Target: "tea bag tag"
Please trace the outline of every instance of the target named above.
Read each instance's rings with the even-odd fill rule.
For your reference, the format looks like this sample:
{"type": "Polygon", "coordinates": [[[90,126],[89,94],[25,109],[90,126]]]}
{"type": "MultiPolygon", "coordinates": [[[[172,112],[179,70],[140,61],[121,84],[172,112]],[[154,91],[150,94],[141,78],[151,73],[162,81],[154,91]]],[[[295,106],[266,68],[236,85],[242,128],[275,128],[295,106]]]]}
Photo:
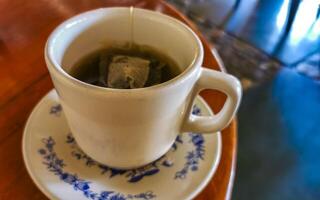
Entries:
{"type": "Polygon", "coordinates": [[[113,57],[111,62],[109,65],[108,73],[107,82],[108,87],[112,88],[125,89],[143,88],[148,78],[149,72],[149,67],[150,61],[141,58],[121,55],[118,55],[113,57]]]}

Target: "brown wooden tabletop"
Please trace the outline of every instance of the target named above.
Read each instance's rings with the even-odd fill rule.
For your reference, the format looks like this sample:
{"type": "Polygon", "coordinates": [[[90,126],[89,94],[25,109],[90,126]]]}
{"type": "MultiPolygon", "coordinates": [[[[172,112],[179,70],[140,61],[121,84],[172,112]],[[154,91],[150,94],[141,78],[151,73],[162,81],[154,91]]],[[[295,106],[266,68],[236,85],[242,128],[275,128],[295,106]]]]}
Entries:
{"type": "MultiPolygon", "coordinates": [[[[100,7],[115,6],[132,6],[145,8],[155,10],[172,16],[184,22],[193,28],[201,38],[205,49],[205,59],[203,64],[213,69],[219,70],[218,62],[210,51],[210,47],[193,25],[182,15],[170,5],[163,1],[123,0],[106,1],[102,0],[0,0],[0,163],[0,200],[6,199],[47,199],[33,183],[27,172],[22,159],[21,144],[23,129],[29,114],[38,101],[53,87],[52,83],[45,65],[43,52],[46,40],[51,31],[60,23],[66,19],[74,15],[84,11],[100,7]]],[[[222,139],[223,143],[221,160],[218,168],[212,180],[196,199],[198,200],[223,199],[230,199],[233,185],[233,179],[235,171],[237,140],[236,124],[234,120],[226,129],[222,131],[222,139]]],[[[211,91],[204,91],[201,95],[205,98],[215,112],[219,111],[222,105],[225,100],[225,96],[217,92],[211,91]]]]}

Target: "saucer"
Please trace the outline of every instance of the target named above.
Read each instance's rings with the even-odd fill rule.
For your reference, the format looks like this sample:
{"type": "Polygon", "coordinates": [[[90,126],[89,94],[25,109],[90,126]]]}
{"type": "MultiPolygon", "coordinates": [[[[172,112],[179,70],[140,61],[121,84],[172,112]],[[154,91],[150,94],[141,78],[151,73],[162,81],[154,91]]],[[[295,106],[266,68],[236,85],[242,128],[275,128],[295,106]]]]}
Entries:
{"type": "MultiPolygon", "coordinates": [[[[40,190],[51,199],[82,200],[80,199],[103,200],[149,200],[153,199],[162,200],[175,200],[192,199],[202,190],[211,179],[218,165],[221,153],[221,149],[222,145],[220,133],[208,134],[204,135],[193,133],[186,133],[179,135],[170,150],[161,158],[146,166],[137,169],[125,170],[114,169],[96,162],[81,151],[77,145],[69,129],[55,90],[51,90],[35,107],[28,120],[24,132],[22,146],[24,162],[31,177],[40,190]]],[[[212,111],[202,98],[198,96],[193,107],[193,113],[200,115],[212,115],[212,111]]]]}

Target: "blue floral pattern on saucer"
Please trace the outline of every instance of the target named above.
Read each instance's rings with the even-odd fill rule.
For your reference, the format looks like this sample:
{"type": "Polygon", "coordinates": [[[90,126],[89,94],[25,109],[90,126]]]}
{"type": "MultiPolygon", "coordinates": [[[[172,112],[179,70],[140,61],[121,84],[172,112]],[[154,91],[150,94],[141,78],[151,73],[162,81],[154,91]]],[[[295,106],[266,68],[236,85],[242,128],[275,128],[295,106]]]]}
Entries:
{"type": "Polygon", "coordinates": [[[192,171],[197,171],[198,169],[199,162],[202,160],[204,160],[205,149],[204,144],[205,141],[203,135],[200,134],[190,133],[189,132],[190,140],[189,142],[192,142],[195,147],[195,149],[191,151],[189,151],[185,157],[186,161],[186,162],[182,170],[178,171],[175,175],[175,179],[184,179],[187,175],[190,169],[192,171]]]}
{"type": "Polygon", "coordinates": [[[69,173],[63,170],[66,165],[63,160],[58,157],[54,150],[54,145],[56,144],[53,138],[50,137],[41,141],[45,144],[44,148],[39,149],[39,153],[43,156],[43,164],[46,165],[48,170],[53,173],[66,183],[72,186],[75,191],[81,191],[85,197],[89,199],[96,200],[123,200],[132,199],[149,200],[155,198],[156,196],[151,190],[146,192],[133,195],[131,194],[126,195],[113,191],[103,191],[99,193],[91,190],[90,183],[89,181],[84,180],[80,178],[75,174],[69,173]]]}
{"type": "Polygon", "coordinates": [[[61,104],[56,104],[52,106],[51,107],[49,113],[51,114],[59,117],[60,116],[62,111],[62,107],[61,104]]]}

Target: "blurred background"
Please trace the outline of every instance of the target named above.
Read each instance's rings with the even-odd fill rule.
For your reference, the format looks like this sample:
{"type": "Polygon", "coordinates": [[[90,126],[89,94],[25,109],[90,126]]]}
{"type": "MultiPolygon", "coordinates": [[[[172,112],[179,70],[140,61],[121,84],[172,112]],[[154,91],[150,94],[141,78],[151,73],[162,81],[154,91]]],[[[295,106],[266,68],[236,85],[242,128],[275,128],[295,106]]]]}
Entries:
{"type": "Polygon", "coordinates": [[[238,114],[239,130],[238,162],[234,187],[233,199],[240,200],[255,199],[264,200],[320,200],[320,0],[314,0],[168,0],[172,4],[194,21],[218,51],[228,72],[240,78],[244,88],[244,97],[238,114]]]}

